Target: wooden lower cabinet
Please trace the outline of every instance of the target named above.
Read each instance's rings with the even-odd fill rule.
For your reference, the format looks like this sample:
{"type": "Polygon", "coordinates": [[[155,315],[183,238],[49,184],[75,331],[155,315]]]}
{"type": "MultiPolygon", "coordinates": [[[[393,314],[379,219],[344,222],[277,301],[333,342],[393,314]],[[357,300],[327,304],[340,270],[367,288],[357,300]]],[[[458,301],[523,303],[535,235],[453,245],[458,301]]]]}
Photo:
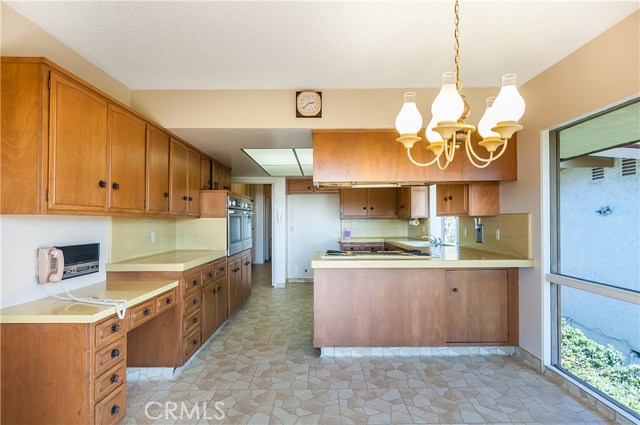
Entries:
{"type": "Polygon", "coordinates": [[[242,304],[250,295],[251,291],[251,250],[249,249],[227,258],[227,263],[228,267],[227,272],[228,302],[228,315],[231,316],[242,304]]]}
{"type": "Polygon", "coordinates": [[[518,322],[517,311],[518,307],[517,274],[517,269],[496,269],[486,270],[447,270],[445,280],[446,306],[446,322],[445,331],[447,343],[511,343],[518,335],[518,322]]]}
{"type": "Polygon", "coordinates": [[[210,337],[224,322],[227,318],[228,303],[226,286],[227,282],[226,275],[226,260],[222,259],[210,264],[202,274],[206,274],[207,278],[202,277],[206,282],[202,290],[202,340],[204,341],[210,337]]]}
{"type": "Polygon", "coordinates": [[[314,347],[329,347],[465,346],[518,345],[518,268],[502,269],[473,269],[455,270],[433,269],[314,269],[314,347]]]}

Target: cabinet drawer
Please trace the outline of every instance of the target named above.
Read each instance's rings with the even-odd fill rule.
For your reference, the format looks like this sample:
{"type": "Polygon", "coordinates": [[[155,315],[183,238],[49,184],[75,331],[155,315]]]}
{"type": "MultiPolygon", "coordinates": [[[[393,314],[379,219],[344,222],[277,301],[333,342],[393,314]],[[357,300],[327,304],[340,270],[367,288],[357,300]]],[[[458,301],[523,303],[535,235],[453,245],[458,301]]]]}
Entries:
{"type": "Polygon", "coordinates": [[[157,300],[153,299],[133,307],[131,310],[130,315],[129,329],[132,329],[149,320],[155,316],[156,310],[156,301],[157,300]]]}
{"type": "Polygon", "coordinates": [[[172,288],[172,290],[160,295],[156,299],[156,313],[157,315],[170,308],[174,306],[176,302],[176,290],[172,288]]]}
{"type": "Polygon", "coordinates": [[[110,394],[103,400],[95,405],[95,424],[100,425],[118,424],[124,419],[126,412],[126,385],[120,385],[117,389],[110,394]]]}
{"type": "Polygon", "coordinates": [[[99,323],[95,326],[95,346],[97,350],[116,340],[124,336],[126,332],[125,325],[126,322],[114,315],[114,316],[99,323]]]}
{"type": "Polygon", "coordinates": [[[183,335],[188,335],[196,327],[200,325],[201,317],[201,310],[196,310],[187,317],[183,319],[183,335]]]}
{"type": "Polygon", "coordinates": [[[205,286],[215,280],[215,265],[212,263],[206,265],[202,272],[202,286],[205,286]]]}
{"type": "Polygon", "coordinates": [[[201,301],[201,292],[199,291],[192,294],[185,298],[184,303],[184,315],[185,317],[195,311],[200,309],[201,301]]]}
{"type": "Polygon", "coordinates": [[[192,331],[185,339],[184,337],[183,346],[184,358],[185,362],[201,345],[200,334],[200,326],[196,326],[198,327],[192,331]]]}
{"type": "Polygon", "coordinates": [[[201,276],[200,272],[196,272],[198,273],[193,273],[185,277],[183,281],[183,293],[185,296],[200,289],[201,285],[201,276]]]}
{"type": "Polygon", "coordinates": [[[126,358],[126,338],[121,338],[108,346],[97,351],[95,355],[95,376],[99,376],[122,360],[126,358]]]}
{"type": "Polygon", "coordinates": [[[218,261],[214,263],[215,273],[214,280],[215,280],[226,275],[226,270],[227,266],[226,263],[226,259],[218,261]]]}
{"type": "Polygon", "coordinates": [[[95,400],[99,400],[101,399],[126,380],[126,368],[124,360],[123,358],[118,364],[110,369],[98,378],[95,381],[95,400]]]}

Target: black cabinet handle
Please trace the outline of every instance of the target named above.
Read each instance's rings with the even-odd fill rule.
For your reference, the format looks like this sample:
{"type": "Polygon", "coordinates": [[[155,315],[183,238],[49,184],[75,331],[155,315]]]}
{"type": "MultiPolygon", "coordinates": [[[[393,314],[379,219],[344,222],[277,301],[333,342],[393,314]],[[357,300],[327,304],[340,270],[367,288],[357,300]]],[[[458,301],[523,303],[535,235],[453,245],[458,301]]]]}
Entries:
{"type": "Polygon", "coordinates": [[[111,331],[111,333],[115,333],[119,331],[120,330],[120,326],[117,324],[113,324],[110,329],[111,331]]]}
{"type": "Polygon", "coordinates": [[[224,267],[220,267],[219,271],[220,270],[222,272],[226,271],[225,270],[225,268],[224,267]]]}
{"type": "Polygon", "coordinates": [[[183,197],[183,200],[187,201],[188,199],[188,198],[185,194],[183,197]]]}
{"type": "Polygon", "coordinates": [[[192,343],[194,346],[198,344],[198,340],[197,339],[193,339],[192,343]]]}
{"type": "Polygon", "coordinates": [[[213,272],[209,271],[211,272],[208,272],[208,277],[210,277],[210,278],[213,276],[213,272]]]}
{"type": "Polygon", "coordinates": [[[112,416],[118,414],[120,410],[120,409],[119,405],[113,405],[111,409],[111,414],[112,416]]]}
{"type": "Polygon", "coordinates": [[[106,181],[101,180],[100,179],[98,184],[100,188],[106,188],[107,184],[106,181]]]}
{"type": "Polygon", "coordinates": [[[219,292],[220,292],[220,288],[218,285],[217,290],[219,292]]]}
{"type": "Polygon", "coordinates": [[[252,264],[250,263],[252,262],[248,261],[243,264],[247,265],[252,264]]]}
{"type": "Polygon", "coordinates": [[[193,305],[197,305],[198,301],[197,299],[193,299],[192,304],[193,305]]]}
{"type": "Polygon", "coordinates": [[[374,207],[370,207],[371,210],[374,210],[374,207]]]}
{"type": "Polygon", "coordinates": [[[365,207],[364,205],[363,210],[366,210],[366,206],[365,207]]]}
{"type": "Polygon", "coordinates": [[[143,311],[143,316],[149,316],[151,312],[149,308],[145,308],[143,311]]]}
{"type": "Polygon", "coordinates": [[[453,292],[457,292],[456,293],[460,290],[458,288],[454,288],[453,291],[453,292]]]}
{"type": "Polygon", "coordinates": [[[111,354],[111,358],[115,358],[119,356],[120,355],[120,351],[117,349],[112,349],[111,354]]]}
{"type": "Polygon", "coordinates": [[[452,195],[448,196],[448,200],[452,200],[452,196],[450,196],[452,195]]]}
{"type": "Polygon", "coordinates": [[[170,298],[166,298],[165,303],[167,305],[173,304],[172,303],[172,299],[170,298]]]}
{"type": "Polygon", "coordinates": [[[119,183],[115,183],[115,181],[112,185],[113,190],[118,190],[120,187],[119,183]]]}
{"type": "Polygon", "coordinates": [[[444,202],[447,202],[447,197],[446,196],[443,198],[444,202]]]}
{"type": "Polygon", "coordinates": [[[189,196],[188,199],[188,201],[193,201],[193,200],[192,196],[189,196]]]}
{"type": "Polygon", "coordinates": [[[169,197],[169,192],[164,192],[163,195],[166,199],[167,198],[169,197]]]}
{"type": "Polygon", "coordinates": [[[119,375],[114,373],[110,378],[110,382],[113,383],[117,383],[119,380],[119,375]]]}
{"type": "Polygon", "coordinates": [[[217,293],[217,290],[214,286],[212,293],[215,294],[217,293]]]}
{"type": "Polygon", "coordinates": [[[194,324],[198,322],[198,318],[196,317],[195,316],[192,320],[192,324],[193,322],[194,324]]]}
{"type": "Polygon", "coordinates": [[[198,281],[197,280],[193,280],[192,284],[194,285],[192,286],[197,286],[198,285],[198,281]]]}

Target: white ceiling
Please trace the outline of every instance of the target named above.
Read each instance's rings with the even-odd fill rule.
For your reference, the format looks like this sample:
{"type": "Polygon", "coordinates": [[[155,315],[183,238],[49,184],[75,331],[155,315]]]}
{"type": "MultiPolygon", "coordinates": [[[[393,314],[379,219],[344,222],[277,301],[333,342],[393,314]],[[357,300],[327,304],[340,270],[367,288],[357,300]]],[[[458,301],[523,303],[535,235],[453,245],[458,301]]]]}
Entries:
{"type": "MultiPolygon", "coordinates": [[[[453,1],[245,1],[183,1],[171,2],[149,1],[7,1],[8,5],[131,89],[186,89],[412,88],[440,86],[440,74],[453,66],[453,1]]],[[[461,78],[466,87],[498,87],[500,74],[517,72],[519,85],[532,78],[639,8],[639,0],[507,1],[483,1],[461,0],[461,78]]],[[[177,134],[233,167],[233,176],[262,176],[266,175],[239,149],[271,147],[311,147],[310,130],[176,129],[177,134]]]]}

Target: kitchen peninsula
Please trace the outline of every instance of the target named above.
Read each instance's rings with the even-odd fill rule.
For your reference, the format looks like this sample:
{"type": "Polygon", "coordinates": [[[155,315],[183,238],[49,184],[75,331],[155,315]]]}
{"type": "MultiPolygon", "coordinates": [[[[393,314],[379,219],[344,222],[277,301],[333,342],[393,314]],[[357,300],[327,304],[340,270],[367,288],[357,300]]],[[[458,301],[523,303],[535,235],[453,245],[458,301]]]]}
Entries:
{"type": "MultiPolygon", "coordinates": [[[[430,250],[434,257],[385,258],[381,257],[327,257],[320,253],[316,254],[312,262],[314,273],[314,347],[433,347],[456,346],[518,346],[518,268],[533,267],[533,260],[497,253],[456,246],[421,248],[430,250]]],[[[397,239],[383,241],[395,248],[416,249],[416,241],[397,239]]]]}

